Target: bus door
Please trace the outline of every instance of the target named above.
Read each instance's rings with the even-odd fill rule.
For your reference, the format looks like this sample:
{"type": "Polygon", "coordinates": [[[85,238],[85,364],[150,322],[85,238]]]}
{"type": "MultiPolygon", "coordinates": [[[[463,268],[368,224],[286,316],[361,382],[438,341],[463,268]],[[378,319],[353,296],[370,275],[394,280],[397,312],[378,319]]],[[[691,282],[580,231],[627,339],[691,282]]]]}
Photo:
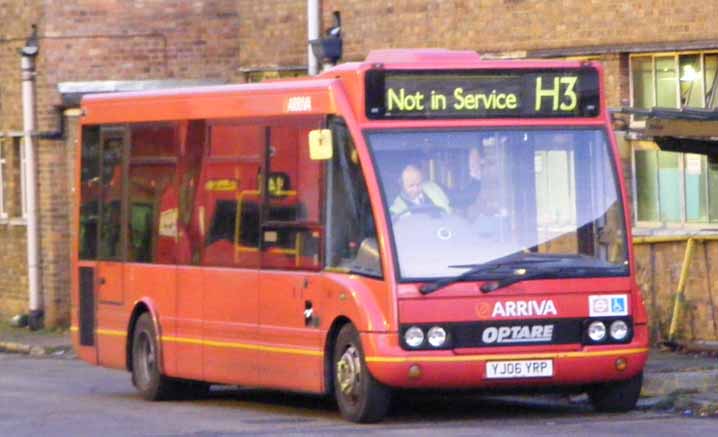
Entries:
{"type": "Polygon", "coordinates": [[[98,259],[96,275],[98,303],[120,305],[124,302],[123,289],[123,247],[121,243],[124,239],[125,227],[121,225],[124,216],[123,193],[125,189],[124,176],[126,168],[124,160],[127,136],[126,127],[103,127],[100,132],[101,153],[100,168],[100,202],[99,207],[100,223],[98,235],[98,259]]]}
{"type": "Polygon", "coordinates": [[[261,226],[262,268],[260,276],[259,310],[260,336],[262,344],[260,383],[269,386],[314,391],[321,389],[322,374],[321,341],[318,320],[315,316],[316,307],[321,305],[320,281],[322,228],[320,219],[323,178],[321,161],[310,161],[308,147],[308,131],[321,127],[321,119],[316,118],[295,120],[271,128],[263,221],[261,226]]]}
{"type": "MultiPolygon", "coordinates": [[[[100,151],[98,187],[99,200],[98,211],[99,218],[97,260],[95,275],[97,320],[114,321],[121,320],[117,315],[122,309],[125,300],[123,277],[124,243],[126,236],[126,228],[123,224],[126,207],[123,201],[126,186],[124,182],[127,169],[125,159],[128,140],[127,128],[123,126],[103,126],[100,130],[100,151]]],[[[97,335],[97,352],[100,364],[111,367],[124,367],[124,342],[118,341],[115,336],[97,335]]],[[[95,326],[100,333],[106,330],[123,332],[126,327],[119,324],[95,326]]]]}
{"type": "Polygon", "coordinates": [[[203,245],[200,255],[202,268],[203,370],[205,379],[234,383],[256,383],[258,354],[257,341],[259,272],[260,259],[259,242],[260,190],[266,140],[266,128],[260,124],[242,124],[222,122],[211,124],[209,131],[209,145],[198,193],[197,211],[199,231],[203,245]]]}

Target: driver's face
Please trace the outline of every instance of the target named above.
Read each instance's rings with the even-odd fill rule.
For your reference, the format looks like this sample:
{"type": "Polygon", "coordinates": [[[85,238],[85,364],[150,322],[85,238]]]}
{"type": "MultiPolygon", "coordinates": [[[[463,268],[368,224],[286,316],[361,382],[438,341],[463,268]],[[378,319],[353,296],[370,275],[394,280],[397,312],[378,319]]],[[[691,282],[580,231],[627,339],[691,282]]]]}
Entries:
{"type": "Polygon", "coordinates": [[[423,178],[421,172],[417,169],[413,167],[409,167],[403,172],[402,177],[402,181],[403,189],[407,197],[412,200],[416,199],[420,195],[422,191],[422,186],[423,178]]]}

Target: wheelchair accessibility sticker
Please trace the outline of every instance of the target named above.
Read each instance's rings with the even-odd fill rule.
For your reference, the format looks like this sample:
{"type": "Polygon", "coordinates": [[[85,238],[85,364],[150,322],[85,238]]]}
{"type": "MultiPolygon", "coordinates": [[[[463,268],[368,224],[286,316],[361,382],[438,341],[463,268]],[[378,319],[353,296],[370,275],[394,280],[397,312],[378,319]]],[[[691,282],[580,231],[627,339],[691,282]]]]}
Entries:
{"type": "Polygon", "coordinates": [[[589,297],[589,317],[614,316],[621,316],[628,315],[628,295],[593,295],[589,297]]]}

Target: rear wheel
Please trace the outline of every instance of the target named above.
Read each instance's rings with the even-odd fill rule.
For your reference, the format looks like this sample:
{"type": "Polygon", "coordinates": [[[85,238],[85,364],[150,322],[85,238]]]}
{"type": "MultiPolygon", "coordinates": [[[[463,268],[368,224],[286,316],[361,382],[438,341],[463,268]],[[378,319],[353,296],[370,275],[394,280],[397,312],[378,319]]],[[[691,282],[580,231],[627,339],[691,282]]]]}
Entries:
{"type": "Polygon", "coordinates": [[[632,378],[624,381],[609,382],[594,387],[587,392],[593,406],[597,411],[606,412],[626,412],[634,409],[640,395],[643,377],[642,372],[632,378]]]}
{"type": "Polygon", "coordinates": [[[144,399],[153,401],[170,399],[175,398],[182,394],[182,384],[178,381],[167,377],[161,374],[159,368],[159,347],[157,343],[155,326],[149,313],[144,313],[137,319],[132,340],[132,382],[144,399]]]}
{"type": "Polygon", "coordinates": [[[367,367],[358,332],[350,323],[341,328],[335,342],[333,357],[333,379],[335,396],[340,412],[344,418],[353,422],[365,423],[381,421],[386,414],[389,408],[391,396],[391,390],[374,379],[367,367]]]}

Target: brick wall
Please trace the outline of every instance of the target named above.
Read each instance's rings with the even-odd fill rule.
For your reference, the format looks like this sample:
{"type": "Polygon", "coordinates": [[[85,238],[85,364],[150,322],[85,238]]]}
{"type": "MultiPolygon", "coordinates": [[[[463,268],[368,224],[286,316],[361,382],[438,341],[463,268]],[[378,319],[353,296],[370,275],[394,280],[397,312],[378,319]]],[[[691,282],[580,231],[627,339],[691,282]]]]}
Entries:
{"type": "Polygon", "coordinates": [[[435,47],[460,48],[481,51],[504,51],[593,46],[610,44],[647,43],[714,39],[718,37],[718,29],[703,0],[636,0],[632,1],[618,0],[428,0],[323,0],[324,22],[329,24],[331,11],[338,10],[342,12],[346,60],[361,60],[370,49],[381,47],[435,47]]]}
{"type": "MultiPolygon", "coordinates": [[[[511,52],[578,47],[590,47],[623,44],[638,44],[698,41],[718,38],[718,30],[704,13],[705,3],[699,0],[677,2],[670,0],[607,0],[601,1],[569,0],[323,0],[323,30],[332,24],[331,11],[341,11],[344,43],[344,61],[362,60],[370,50],[378,48],[422,47],[439,47],[475,50],[481,52],[511,52]]],[[[302,65],[306,65],[306,0],[266,0],[261,2],[239,2],[240,22],[239,36],[241,66],[245,68],[302,65]]],[[[611,54],[599,58],[605,64],[609,106],[619,106],[629,93],[627,55],[611,54]]]]}
{"type": "Polygon", "coordinates": [[[0,276],[0,315],[7,316],[26,312],[28,299],[27,286],[26,249],[25,226],[5,224],[0,224],[0,244],[2,248],[0,252],[0,265],[2,269],[0,276]]]}
{"type": "MultiPolygon", "coordinates": [[[[239,10],[242,3],[236,0],[154,1],[132,0],[75,0],[70,2],[55,0],[0,0],[0,131],[22,130],[21,88],[18,49],[23,46],[33,23],[38,24],[40,40],[36,82],[38,131],[54,131],[59,127],[61,97],[57,91],[57,83],[67,81],[170,79],[218,79],[232,82],[242,78],[239,68],[239,10]]],[[[76,144],[72,135],[65,141],[37,141],[37,172],[41,268],[41,284],[45,304],[46,324],[50,326],[67,324],[69,317],[70,253],[72,185],[76,144]]],[[[24,225],[0,225],[0,318],[27,311],[26,243],[24,225]]]]}
{"type": "MultiPolygon", "coordinates": [[[[17,130],[21,127],[19,50],[30,30],[30,23],[38,23],[41,37],[37,82],[39,130],[49,131],[57,128],[59,96],[55,87],[62,81],[166,79],[219,79],[236,82],[244,79],[241,69],[300,66],[306,64],[306,0],[72,0],[0,0],[0,131],[17,130]]],[[[398,47],[440,47],[488,52],[505,52],[626,44],[663,43],[718,39],[718,31],[702,0],[640,0],[632,1],[602,0],[322,0],[324,28],[331,26],[331,11],[342,11],[345,61],[362,60],[371,49],[398,47]]],[[[38,147],[38,194],[40,213],[42,283],[49,325],[67,321],[68,306],[70,234],[76,228],[71,223],[72,175],[77,144],[71,137],[66,142],[40,141],[38,147]]],[[[0,318],[26,309],[25,226],[0,224],[0,318]]],[[[600,55],[606,70],[606,85],[609,106],[619,106],[629,95],[627,54],[600,55]]]]}
{"type": "MultiPolygon", "coordinates": [[[[20,100],[21,93],[20,80],[20,59],[16,51],[24,44],[25,35],[29,34],[31,23],[42,23],[43,15],[40,1],[0,1],[0,132],[16,131],[22,129],[22,114],[20,100]],[[21,34],[23,39],[17,39],[21,34]]],[[[0,224],[0,316],[4,319],[12,315],[26,312],[28,304],[26,249],[26,227],[22,224],[5,222],[0,224]]],[[[16,217],[20,215],[19,157],[17,148],[10,139],[5,138],[5,147],[9,164],[5,175],[6,183],[6,206],[11,216],[16,217]]]]}
{"type": "Polygon", "coordinates": [[[71,214],[70,191],[67,183],[68,163],[65,154],[64,143],[59,141],[39,141],[37,159],[38,199],[38,225],[40,234],[41,272],[41,280],[45,306],[45,322],[51,326],[69,323],[70,245],[70,226],[71,214]]]}
{"type": "Polygon", "coordinates": [[[242,67],[247,68],[254,67],[306,65],[307,41],[306,0],[265,0],[261,1],[238,1],[240,9],[240,59],[242,67]]]}
{"type": "Polygon", "coordinates": [[[42,33],[40,61],[38,65],[39,115],[42,129],[53,129],[56,122],[56,115],[50,109],[60,101],[55,86],[61,81],[172,79],[218,79],[232,81],[239,77],[239,33],[240,29],[239,8],[242,3],[235,0],[174,1],[118,0],[44,0],[48,18],[42,33]]]}

